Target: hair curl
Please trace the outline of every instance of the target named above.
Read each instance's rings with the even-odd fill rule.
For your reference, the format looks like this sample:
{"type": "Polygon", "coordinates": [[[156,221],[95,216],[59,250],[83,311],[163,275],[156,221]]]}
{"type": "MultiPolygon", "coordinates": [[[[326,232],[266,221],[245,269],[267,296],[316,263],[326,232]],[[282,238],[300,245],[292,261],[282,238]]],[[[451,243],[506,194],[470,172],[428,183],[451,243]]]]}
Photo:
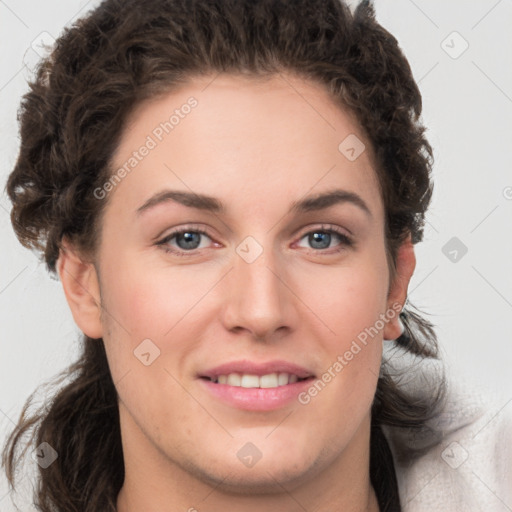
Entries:
{"type": "MultiPolygon", "coordinates": [[[[21,145],[15,166],[5,186],[13,205],[10,221],[21,244],[41,252],[49,271],[54,274],[63,238],[67,238],[86,255],[93,255],[101,240],[101,219],[107,200],[99,201],[92,192],[108,180],[113,171],[111,161],[129,114],[143,100],[163,94],[201,74],[236,73],[255,78],[268,77],[285,71],[323,85],[337,105],[354,113],[372,147],[385,210],[385,240],[391,279],[395,276],[397,250],[410,234],[413,244],[422,240],[425,214],[432,196],[431,171],[434,156],[420,121],[422,99],[408,63],[394,37],[376,22],[373,5],[364,0],[352,11],[340,0],[252,0],[107,0],[62,33],[49,57],[41,61],[36,75],[22,101],[19,114],[21,145]]],[[[81,358],[61,374],[70,380],[45,407],[27,416],[33,395],[27,400],[19,421],[4,447],[3,460],[10,484],[14,487],[14,470],[17,465],[16,450],[23,436],[32,430],[31,441],[47,441],[60,453],[57,461],[39,474],[39,485],[33,499],[41,511],[115,511],[117,495],[123,483],[124,473],[116,390],[110,374],[102,341],[84,336],[81,358]]],[[[441,401],[443,386],[423,403],[411,398],[391,377],[383,361],[372,411],[370,476],[383,512],[401,508],[392,460],[381,426],[385,425],[420,429],[435,413],[441,401]]],[[[406,330],[396,343],[421,358],[437,358],[437,343],[432,324],[407,308],[400,314],[406,330]]]]}

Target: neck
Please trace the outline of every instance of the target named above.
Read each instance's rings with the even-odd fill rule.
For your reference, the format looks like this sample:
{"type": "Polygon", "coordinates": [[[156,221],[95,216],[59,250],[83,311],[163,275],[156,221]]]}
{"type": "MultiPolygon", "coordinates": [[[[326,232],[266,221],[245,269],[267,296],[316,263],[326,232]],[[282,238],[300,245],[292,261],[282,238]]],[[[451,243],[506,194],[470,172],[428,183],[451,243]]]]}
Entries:
{"type": "Polygon", "coordinates": [[[229,474],[215,481],[205,477],[205,474],[192,467],[186,468],[172,460],[156,448],[140,429],[120,402],[119,406],[125,471],[125,479],[117,500],[117,512],[136,512],[141,510],[203,512],[221,512],[232,509],[242,512],[258,512],[263,508],[270,512],[295,512],[299,510],[314,510],[318,512],[331,512],[336,509],[345,512],[380,512],[376,496],[370,482],[369,467],[370,421],[369,416],[349,444],[330,464],[312,464],[306,475],[285,482],[268,475],[267,481],[261,488],[255,485],[249,488],[229,474]]]}

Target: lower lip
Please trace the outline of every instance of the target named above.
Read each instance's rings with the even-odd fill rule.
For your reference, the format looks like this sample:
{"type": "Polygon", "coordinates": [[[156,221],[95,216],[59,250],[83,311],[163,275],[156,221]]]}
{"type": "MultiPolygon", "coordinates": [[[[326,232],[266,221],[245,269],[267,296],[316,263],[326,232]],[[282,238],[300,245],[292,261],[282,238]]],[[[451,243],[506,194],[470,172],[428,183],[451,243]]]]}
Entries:
{"type": "Polygon", "coordinates": [[[224,384],[219,384],[203,378],[199,379],[209,392],[226,403],[236,408],[254,411],[266,411],[279,409],[297,399],[298,394],[310,386],[314,378],[312,377],[307,379],[283,386],[279,386],[275,388],[246,388],[224,384]]]}

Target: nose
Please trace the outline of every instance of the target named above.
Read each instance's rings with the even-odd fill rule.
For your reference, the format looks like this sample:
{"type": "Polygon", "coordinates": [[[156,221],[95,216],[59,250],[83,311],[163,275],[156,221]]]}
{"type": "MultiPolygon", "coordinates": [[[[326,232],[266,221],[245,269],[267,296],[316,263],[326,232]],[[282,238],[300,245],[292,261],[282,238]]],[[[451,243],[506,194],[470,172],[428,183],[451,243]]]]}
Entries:
{"type": "Polygon", "coordinates": [[[294,295],[287,282],[287,278],[278,259],[270,249],[266,249],[253,261],[247,260],[235,253],[233,261],[233,268],[227,276],[225,302],[222,317],[225,328],[232,332],[249,332],[252,338],[262,341],[269,341],[293,329],[297,314],[294,295]]]}

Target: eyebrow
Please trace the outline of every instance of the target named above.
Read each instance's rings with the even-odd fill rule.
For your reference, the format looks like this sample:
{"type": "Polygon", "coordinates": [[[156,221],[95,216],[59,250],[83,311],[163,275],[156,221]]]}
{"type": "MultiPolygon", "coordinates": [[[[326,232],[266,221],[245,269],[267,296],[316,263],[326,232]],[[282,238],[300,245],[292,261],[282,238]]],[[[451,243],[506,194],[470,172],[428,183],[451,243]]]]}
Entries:
{"type": "MultiPolygon", "coordinates": [[[[172,201],[188,207],[220,214],[226,213],[226,206],[217,198],[210,196],[191,192],[172,190],[163,190],[150,197],[147,201],[138,208],[136,212],[138,216],[144,212],[160,204],[172,201]]],[[[372,214],[369,208],[363,199],[357,194],[350,191],[338,189],[328,191],[312,195],[292,203],[288,213],[303,213],[322,210],[338,204],[349,203],[354,205],[361,209],[367,216],[371,218],[372,214]]]]}

